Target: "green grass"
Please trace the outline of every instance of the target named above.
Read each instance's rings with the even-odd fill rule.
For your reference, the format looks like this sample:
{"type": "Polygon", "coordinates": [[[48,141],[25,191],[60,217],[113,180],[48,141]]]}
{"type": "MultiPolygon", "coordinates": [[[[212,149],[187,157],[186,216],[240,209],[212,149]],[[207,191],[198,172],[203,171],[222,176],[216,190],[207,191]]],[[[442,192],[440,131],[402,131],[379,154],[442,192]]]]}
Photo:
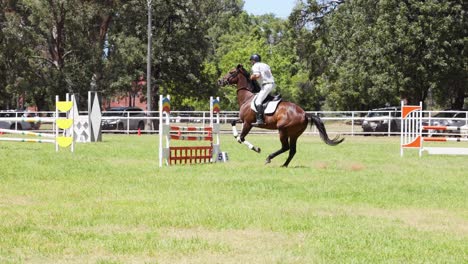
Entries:
{"type": "Polygon", "coordinates": [[[235,142],[232,136],[222,136],[222,149],[229,153],[230,162],[204,165],[189,165],[158,168],[157,135],[106,135],[103,142],[94,144],[77,144],[75,154],[64,150],[55,154],[53,145],[0,142],[0,263],[464,263],[468,258],[468,161],[464,156],[418,156],[415,151],[406,151],[404,159],[399,156],[399,137],[348,137],[344,143],[335,147],[327,146],[315,136],[302,136],[299,141],[298,151],[289,168],[279,168],[286,158],[285,153],[263,166],[266,156],[280,147],[276,136],[249,136],[248,140],[262,148],[260,155],[235,142]]]}

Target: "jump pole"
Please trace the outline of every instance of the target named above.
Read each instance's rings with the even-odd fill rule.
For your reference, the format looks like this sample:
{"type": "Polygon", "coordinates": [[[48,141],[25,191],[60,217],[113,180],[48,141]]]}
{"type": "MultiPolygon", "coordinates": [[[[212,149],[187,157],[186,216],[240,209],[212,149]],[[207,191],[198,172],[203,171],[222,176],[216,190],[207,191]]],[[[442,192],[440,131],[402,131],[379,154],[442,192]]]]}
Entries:
{"type": "Polygon", "coordinates": [[[56,101],[55,118],[42,118],[38,117],[34,118],[0,118],[0,120],[34,122],[49,122],[54,124],[54,134],[31,132],[33,131],[22,131],[7,129],[0,129],[0,132],[27,136],[32,136],[48,138],[53,138],[51,139],[40,139],[20,138],[0,137],[0,141],[21,142],[44,143],[51,143],[55,144],[56,153],[58,151],[60,146],[64,148],[70,146],[71,152],[74,152],[74,141],[73,113],[69,113],[74,105],[74,100],[59,101],[59,97],[56,95],[56,101]],[[66,117],[62,118],[58,115],[61,113],[65,113],[66,117]]]}
{"type": "Polygon", "coordinates": [[[219,136],[220,126],[220,115],[219,98],[210,97],[210,127],[196,127],[170,126],[170,96],[164,97],[160,94],[159,107],[159,166],[162,167],[164,162],[166,165],[177,164],[184,164],[201,163],[216,162],[219,153],[221,153],[219,136]],[[170,147],[170,140],[205,141],[210,141],[210,146],[192,146],[170,147]]]}
{"type": "MultiPolygon", "coordinates": [[[[168,137],[164,135],[166,135],[169,133],[168,126],[166,126],[170,124],[170,94],[163,98],[163,95],[160,95],[159,104],[159,167],[163,167],[163,158],[169,155],[168,150],[170,142],[168,137]],[[164,141],[165,137],[165,145],[163,145],[164,141]]],[[[166,159],[166,165],[169,165],[167,161],[166,159]]]]}
{"type": "Polygon", "coordinates": [[[468,139],[464,138],[436,137],[423,137],[422,131],[432,129],[432,130],[451,131],[464,131],[468,130],[468,127],[442,126],[422,126],[422,102],[418,105],[404,105],[403,100],[401,103],[401,134],[400,155],[404,156],[404,149],[411,148],[418,149],[420,158],[425,150],[428,154],[443,155],[468,155],[468,148],[450,147],[424,147],[424,142],[468,142],[468,139]]]}
{"type": "Polygon", "coordinates": [[[27,131],[18,130],[2,129],[0,127],[0,132],[11,134],[16,134],[26,136],[35,136],[40,137],[55,138],[55,134],[39,133],[27,131]]]}

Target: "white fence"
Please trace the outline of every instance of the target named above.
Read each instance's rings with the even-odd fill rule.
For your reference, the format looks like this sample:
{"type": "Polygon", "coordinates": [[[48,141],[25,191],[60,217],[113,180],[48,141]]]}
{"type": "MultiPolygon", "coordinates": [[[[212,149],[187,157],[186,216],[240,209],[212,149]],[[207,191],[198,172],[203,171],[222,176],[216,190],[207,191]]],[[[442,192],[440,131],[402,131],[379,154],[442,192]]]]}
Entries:
{"type": "MultiPolygon", "coordinates": [[[[383,136],[400,135],[400,112],[384,111],[371,111],[378,114],[374,117],[367,117],[369,111],[307,111],[310,113],[318,115],[324,121],[328,134],[357,135],[379,135],[383,136]]],[[[110,128],[103,128],[103,133],[122,133],[129,134],[138,132],[139,128],[141,133],[156,133],[158,128],[157,122],[160,114],[156,111],[151,112],[151,116],[147,116],[147,112],[131,112],[121,112],[122,116],[107,116],[103,115],[102,122],[117,121],[117,123],[124,123],[123,126],[117,126],[110,128]],[[152,122],[152,128],[148,130],[146,124],[148,121],[152,122]],[[143,127],[139,126],[142,122],[146,125],[143,127]]],[[[458,127],[468,123],[467,111],[423,111],[423,122],[433,125],[435,121],[439,125],[450,125],[455,123],[458,127]],[[464,117],[440,117],[435,114],[446,113],[446,116],[450,116],[457,113],[464,117]]],[[[171,111],[171,121],[176,123],[185,124],[194,124],[209,125],[209,111],[171,111]]],[[[226,134],[233,133],[230,124],[233,120],[237,120],[238,111],[221,111],[221,133],[226,134]]],[[[30,128],[34,131],[41,132],[52,130],[54,128],[39,124],[35,124],[30,128]]],[[[27,116],[53,116],[53,112],[28,112],[27,116]]],[[[251,133],[277,133],[276,131],[254,128],[251,133]]],[[[8,112],[11,117],[21,117],[26,113],[20,112],[8,112]]],[[[313,134],[317,133],[316,128],[313,126],[306,130],[305,134],[313,134]]],[[[443,136],[455,136],[460,135],[459,132],[444,132],[443,136]]],[[[0,123],[0,128],[6,128],[17,129],[17,124],[13,122],[11,127],[4,127],[5,125],[0,123]]],[[[434,135],[435,131],[425,131],[430,135],[434,135]]],[[[7,113],[0,111],[0,115],[7,113]]],[[[86,111],[80,113],[86,114],[86,111]]]]}

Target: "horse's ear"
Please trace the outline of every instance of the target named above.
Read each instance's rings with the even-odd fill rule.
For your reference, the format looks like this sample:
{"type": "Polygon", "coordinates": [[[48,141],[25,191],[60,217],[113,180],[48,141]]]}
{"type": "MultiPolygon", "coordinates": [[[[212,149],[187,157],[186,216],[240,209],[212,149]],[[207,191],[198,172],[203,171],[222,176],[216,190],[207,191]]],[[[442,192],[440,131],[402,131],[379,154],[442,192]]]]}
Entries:
{"type": "Polygon", "coordinates": [[[236,68],[239,69],[243,68],[243,65],[242,64],[238,64],[236,68]]]}

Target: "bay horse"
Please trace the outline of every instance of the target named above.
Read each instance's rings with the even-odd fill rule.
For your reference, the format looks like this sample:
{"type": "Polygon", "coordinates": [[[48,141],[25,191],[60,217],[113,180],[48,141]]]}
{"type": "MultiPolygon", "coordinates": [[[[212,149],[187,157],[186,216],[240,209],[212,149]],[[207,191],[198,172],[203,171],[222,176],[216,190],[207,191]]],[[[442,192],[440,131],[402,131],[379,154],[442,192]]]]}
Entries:
{"type": "MultiPolygon", "coordinates": [[[[319,117],[313,114],[308,114],[300,107],[293,103],[285,101],[281,101],[276,110],[272,115],[265,115],[265,125],[260,126],[260,128],[279,131],[279,138],[281,142],[281,148],[275,152],[271,153],[266,159],[265,164],[270,163],[273,158],[289,150],[289,155],[282,167],[287,167],[296,153],[296,146],[298,137],[305,131],[310,121],[311,126],[315,124],[320,134],[321,139],[327,144],[333,146],[340,144],[344,139],[337,135],[334,139],[330,139],[327,134],[324,124],[319,117]]],[[[232,69],[224,76],[217,81],[220,86],[233,85],[237,85],[237,99],[239,107],[239,120],[243,123],[241,134],[239,135],[235,126],[238,120],[231,122],[234,136],[239,143],[243,143],[259,154],[262,150],[244,139],[252,128],[252,123],[256,122],[256,114],[251,108],[251,103],[255,95],[252,91],[255,87],[248,71],[240,64],[237,67],[232,69]]]]}

